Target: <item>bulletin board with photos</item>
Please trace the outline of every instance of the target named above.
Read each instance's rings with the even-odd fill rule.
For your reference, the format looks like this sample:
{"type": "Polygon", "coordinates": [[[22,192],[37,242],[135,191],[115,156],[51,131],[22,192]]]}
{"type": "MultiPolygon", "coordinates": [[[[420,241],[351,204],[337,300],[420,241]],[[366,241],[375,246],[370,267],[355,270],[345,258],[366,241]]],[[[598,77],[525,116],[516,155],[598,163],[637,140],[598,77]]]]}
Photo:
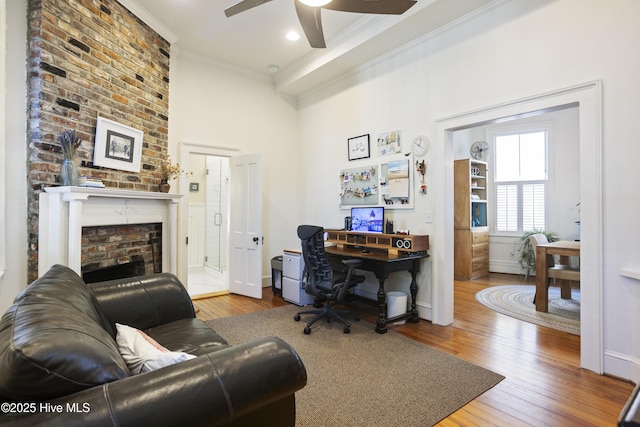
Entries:
{"type": "Polygon", "coordinates": [[[340,186],[340,208],[349,208],[355,206],[379,206],[384,205],[386,209],[410,209],[414,207],[413,192],[414,181],[413,176],[413,156],[395,155],[397,156],[384,156],[377,162],[368,162],[356,167],[351,166],[341,169],[339,174],[340,186]]]}

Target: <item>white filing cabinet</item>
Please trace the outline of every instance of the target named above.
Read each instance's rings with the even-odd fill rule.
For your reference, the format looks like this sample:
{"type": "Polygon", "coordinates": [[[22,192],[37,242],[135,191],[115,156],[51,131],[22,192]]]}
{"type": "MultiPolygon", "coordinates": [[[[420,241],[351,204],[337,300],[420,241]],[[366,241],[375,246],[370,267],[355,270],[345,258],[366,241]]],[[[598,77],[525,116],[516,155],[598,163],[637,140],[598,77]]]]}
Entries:
{"type": "Polygon", "coordinates": [[[293,251],[285,250],[283,257],[282,297],[288,301],[301,306],[312,304],[314,299],[312,295],[307,294],[303,286],[304,261],[302,255],[299,251],[293,251]]]}

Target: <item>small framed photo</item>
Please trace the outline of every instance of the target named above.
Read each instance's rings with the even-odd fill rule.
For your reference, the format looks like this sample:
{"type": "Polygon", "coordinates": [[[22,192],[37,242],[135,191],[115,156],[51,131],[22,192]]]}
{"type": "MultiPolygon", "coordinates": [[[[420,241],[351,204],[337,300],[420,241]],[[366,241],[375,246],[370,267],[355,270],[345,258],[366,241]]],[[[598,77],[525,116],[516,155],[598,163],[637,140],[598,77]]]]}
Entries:
{"type": "Polygon", "coordinates": [[[97,121],[94,151],[94,165],[133,172],[139,172],[140,168],[143,136],[143,132],[136,129],[99,116],[97,121]]]}
{"type": "Polygon", "coordinates": [[[199,183],[195,182],[196,183],[192,182],[191,184],[190,182],[190,186],[189,188],[190,192],[198,192],[199,190],[199,183]]]}
{"type": "Polygon", "coordinates": [[[348,159],[349,161],[366,158],[370,158],[370,143],[369,134],[364,134],[366,135],[362,135],[348,139],[348,159]]]}

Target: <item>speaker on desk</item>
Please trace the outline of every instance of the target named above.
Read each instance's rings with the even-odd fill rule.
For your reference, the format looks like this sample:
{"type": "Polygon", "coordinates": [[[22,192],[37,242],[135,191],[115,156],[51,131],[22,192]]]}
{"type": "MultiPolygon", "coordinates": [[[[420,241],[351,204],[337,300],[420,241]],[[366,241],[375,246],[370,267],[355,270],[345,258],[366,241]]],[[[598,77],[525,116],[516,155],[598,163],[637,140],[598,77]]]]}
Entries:
{"type": "Polygon", "coordinates": [[[404,249],[406,250],[411,249],[412,243],[410,239],[398,238],[394,237],[393,239],[392,237],[392,245],[399,249],[404,249]]]}

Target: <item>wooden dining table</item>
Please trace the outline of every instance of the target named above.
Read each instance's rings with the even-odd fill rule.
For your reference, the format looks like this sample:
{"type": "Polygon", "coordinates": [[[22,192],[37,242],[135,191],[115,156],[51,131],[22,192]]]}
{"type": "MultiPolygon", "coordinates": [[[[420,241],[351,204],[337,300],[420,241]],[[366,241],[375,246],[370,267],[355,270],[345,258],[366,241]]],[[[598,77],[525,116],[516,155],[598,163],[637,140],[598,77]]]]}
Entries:
{"type": "Polygon", "coordinates": [[[553,264],[553,255],[558,255],[561,257],[560,264],[569,264],[568,257],[575,256],[580,257],[580,241],[558,241],[549,243],[537,245],[536,250],[536,311],[544,312],[548,312],[548,270],[553,264]]]}

